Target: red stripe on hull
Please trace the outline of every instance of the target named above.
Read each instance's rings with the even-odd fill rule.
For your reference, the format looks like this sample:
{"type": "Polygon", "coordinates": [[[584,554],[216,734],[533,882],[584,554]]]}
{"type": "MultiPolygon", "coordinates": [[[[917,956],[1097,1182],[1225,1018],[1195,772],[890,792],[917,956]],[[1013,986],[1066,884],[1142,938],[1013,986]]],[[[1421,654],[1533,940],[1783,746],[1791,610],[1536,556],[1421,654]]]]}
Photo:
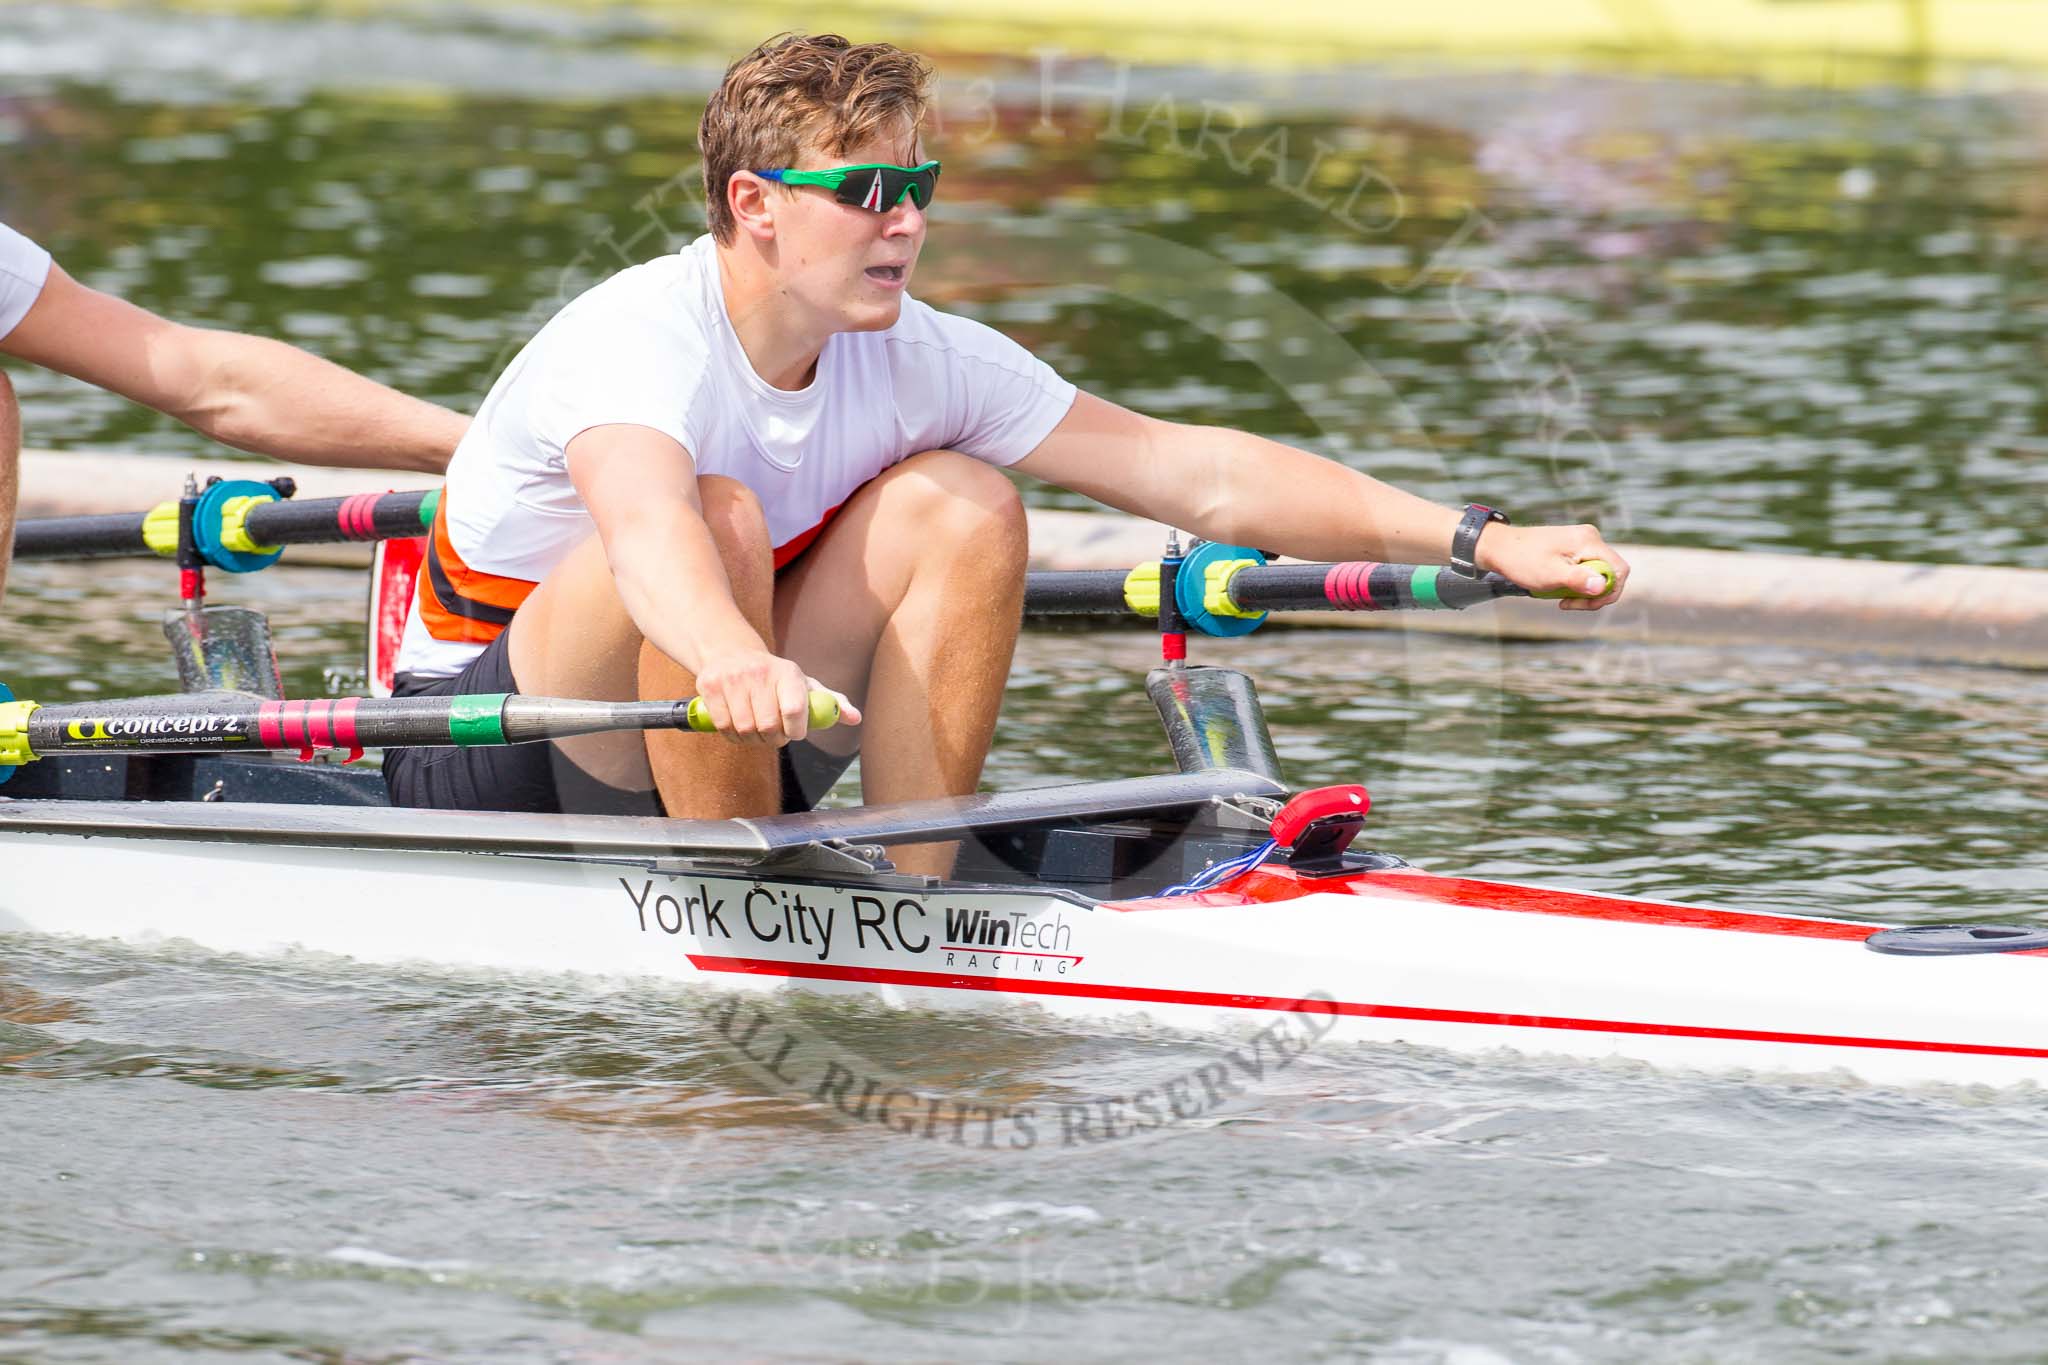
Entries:
{"type": "Polygon", "coordinates": [[[1577,1032],[1662,1036],[1695,1039],[2048,1060],[2048,1048],[2037,1048],[1742,1029],[1627,1021],[1525,1015],[1300,998],[1083,983],[959,976],[940,973],[689,954],[688,959],[699,971],[1037,996],[1049,996],[1262,1011],[1284,1011],[1408,1021],[1577,1032]]]}
{"type": "Polygon", "coordinates": [[[1510,912],[1861,943],[1888,925],[1841,922],[1645,901],[1587,893],[1440,876],[1420,871],[1387,871],[1328,878],[1307,878],[1284,866],[1268,864],[1206,891],[1178,897],[1103,904],[1100,908],[1124,913],[1196,907],[1273,907],[1317,893],[1389,898],[1510,912]]]}

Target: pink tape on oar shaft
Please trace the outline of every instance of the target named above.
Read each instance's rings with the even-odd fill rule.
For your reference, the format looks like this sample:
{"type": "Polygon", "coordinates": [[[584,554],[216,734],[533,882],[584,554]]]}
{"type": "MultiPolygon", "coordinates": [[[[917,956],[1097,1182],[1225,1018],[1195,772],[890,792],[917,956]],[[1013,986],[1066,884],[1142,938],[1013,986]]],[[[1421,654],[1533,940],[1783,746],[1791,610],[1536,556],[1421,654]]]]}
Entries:
{"type": "Polygon", "coordinates": [[[1326,577],[1324,586],[1325,596],[1332,605],[1346,610],[1380,610],[1382,604],[1375,600],[1371,591],[1371,574],[1380,567],[1380,563],[1359,561],[1334,565],[1326,577]]]}
{"type": "Polygon", "coordinates": [[[381,496],[376,494],[361,494],[345,498],[337,510],[336,518],[339,531],[348,540],[370,540],[379,538],[376,531],[374,513],[381,496]]]}
{"type": "Polygon", "coordinates": [[[265,747],[324,748],[359,748],[356,720],[356,711],[359,699],[350,698],[339,701],[306,701],[266,702],[259,709],[257,718],[258,738],[265,747]]]}
{"type": "Polygon", "coordinates": [[[356,712],[360,699],[351,697],[343,700],[333,706],[332,713],[333,731],[335,747],[360,750],[356,726],[356,712]]]}

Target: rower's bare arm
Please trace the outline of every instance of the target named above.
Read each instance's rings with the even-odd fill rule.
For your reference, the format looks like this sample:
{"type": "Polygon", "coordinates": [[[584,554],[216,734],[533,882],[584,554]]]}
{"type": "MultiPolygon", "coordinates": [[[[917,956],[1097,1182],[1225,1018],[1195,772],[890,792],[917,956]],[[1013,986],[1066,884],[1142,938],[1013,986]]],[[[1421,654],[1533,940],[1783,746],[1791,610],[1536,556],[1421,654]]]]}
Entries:
{"type": "Polygon", "coordinates": [[[460,414],[405,395],[280,341],[176,324],[135,305],[84,286],[53,265],[42,293],[23,321],[0,344],[0,350],[97,385],[175,417],[221,443],[281,459],[319,465],[401,469],[441,474],[469,422],[460,414]]]}
{"type": "MultiPolygon", "coordinates": [[[[1140,414],[1084,392],[1054,431],[1014,469],[1125,511],[1149,517],[1218,541],[1253,545],[1310,560],[1372,559],[1395,562],[1446,563],[1460,514],[1316,454],[1231,429],[1170,422],[1140,414]]],[[[1586,559],[1605,559],[1616,571],[1613,588],[1598,598],[1561,601],[1570,610],[1602,607],[1620,597],[1629,572],[1627,563],[1591,526],[1517,527],[1495,524],[1479,535],[1476,563],[1534,591],[1587,588],[1586,559]]]]}
{"type": "MultiPolygon", "coordinates": [[[[672,437],[646,426],[619,424],[588,428],[569,441],[565,452],[569,476],[595,521],[620,598],[642,637],[691,673],[717,730],[739,738],[800,739],[807,733],[810,690],[823,689],[794,663],[775,655],[734,602],[730,581],[702,511],[693,457],[672,437]]],[[[861,718],[850,702],[834,693],[849,724],[861,718]]]]}

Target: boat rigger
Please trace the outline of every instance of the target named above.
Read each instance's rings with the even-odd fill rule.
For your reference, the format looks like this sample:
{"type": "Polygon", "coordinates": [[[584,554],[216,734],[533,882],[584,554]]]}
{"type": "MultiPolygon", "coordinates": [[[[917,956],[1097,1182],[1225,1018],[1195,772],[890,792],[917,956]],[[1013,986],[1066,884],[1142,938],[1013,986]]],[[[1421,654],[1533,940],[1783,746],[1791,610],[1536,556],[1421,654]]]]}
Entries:
{"type": "MultiPolygon", "coordinates": [[[[734,990],[852,993],[923,1009],[1030,1005],[1061,1015],[1253,1034],[1282,1018],[1304,1019],[1317,1039],[1581,1057],[1762,1073],[1844,1073],[1867,1081],[2011,1084],[2048,1081],[2048,931],[2029,925],[1907,926],[1736,911],[1434,875],[1356,846],[1370,807],[1360,786],[1292,792],[1282,778],[1249,677],[1173,659],[1146,679],[1179,772],[967,798],[728,821],[392,810],[375,771],[261,755],[201,737],[189,718],[272,707],[343,705],[201,695],[131,701],[127,714],[170,722],[173,740],[146,726],[73,750],[35,731],[0,804],[0,930],[192,941],[223,951],[262,953],[297,946],[368,960],[652,977],[734,990]],[[918,840],[959,841],[960,861],[946,880],[896,873],[883,849],[918,840]]],[[[1200,546],[1144,572],[1039,587],[1044,600],[1155,612],[1169,636],[1204,620],[1229,631],[1271,591],[1429,608],[1418,570],[1378,566],[1264,566],[1252,552],[1200,546]]],[[[82,723],[86,703],[21,712],[17,734],[82,723]]],[[[593,723],[599,704],[512,697],[496,701],[502,718],[526,703],[593,723]]]]}

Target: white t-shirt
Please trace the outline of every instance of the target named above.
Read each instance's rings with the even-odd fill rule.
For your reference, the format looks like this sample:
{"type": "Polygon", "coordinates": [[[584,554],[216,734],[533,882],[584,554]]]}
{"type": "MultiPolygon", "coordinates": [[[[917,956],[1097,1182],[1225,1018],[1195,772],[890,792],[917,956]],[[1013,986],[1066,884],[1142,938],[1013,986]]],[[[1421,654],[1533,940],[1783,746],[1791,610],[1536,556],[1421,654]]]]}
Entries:
{"type": "Polygon", "coordinates": [[[0,222],[0,339],[4,339],[22,320],[39,297],[52,265],[49,253],[19,233],[0,222]]]}
{"type": "MultiPolygon", "coordinates": [[[[758,377],[734,334],[725,308],[713,240],[706,235],[675,254],[625,270],[579,296],[545,325],[497,380],[451,460],[444,496],[450,543],[468,569],[537,583],[595,528],[570,479],[564,449],[583,430],[607,424],[637,424],[668,434],[692,455],[698,474],[731,476],[760,497],[773,544],[784,548],[813,532],[864,483],[912,453],[946,447],[1003,466],[1027,456],[1070,410],[1076,389],[1020,345],[988,327],[905,298],[898,321],[885,331],[837,333],[824,345],[812,384],[798,392],[779,390],[758,377]]],[[[416,609],[407,626],[396,668],[425,676],[452,676],[483,649],[482,645],[433,639],[416,609]]]]}

